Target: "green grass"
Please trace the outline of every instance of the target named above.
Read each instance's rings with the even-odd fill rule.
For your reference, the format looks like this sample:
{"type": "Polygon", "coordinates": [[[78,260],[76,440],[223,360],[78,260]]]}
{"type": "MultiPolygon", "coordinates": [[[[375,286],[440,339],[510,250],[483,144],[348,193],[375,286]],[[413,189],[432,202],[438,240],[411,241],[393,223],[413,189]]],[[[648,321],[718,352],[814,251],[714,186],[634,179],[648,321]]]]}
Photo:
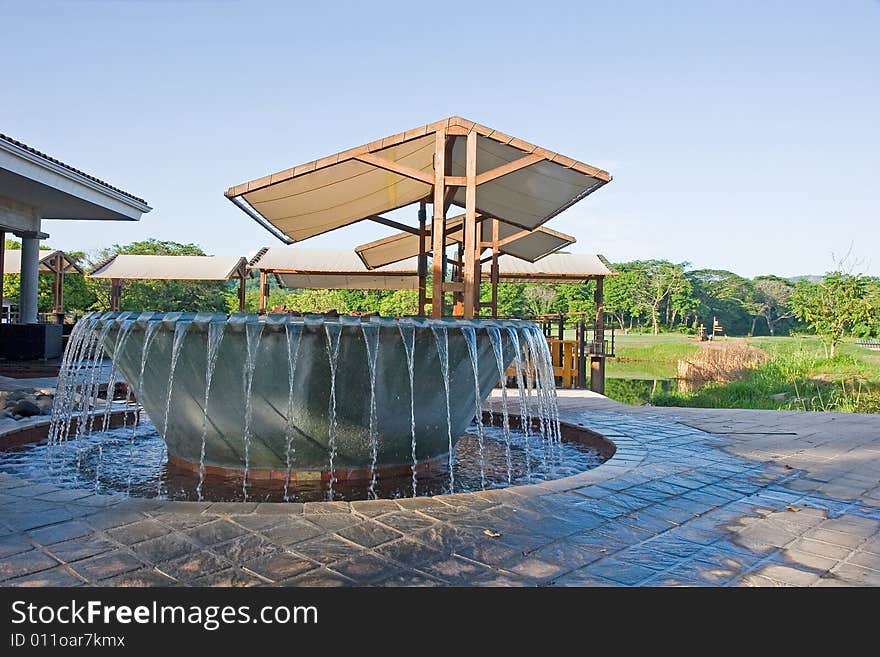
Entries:
{"type": "Polygon", "coordinates": [[[781,337],[749,339],[749,343],[766,351],[772,357],[766,363],[748,372],[744,379],[724,384],[712,383],[692,392],[661,392],[652,396],[651,401],[655,405],[718,408],[786,409],[791,410],[826,410],[875,413],[880,412],[880,359],[876,352],[870,352],[851,343],[840,345],[835,359],[827,358],[820,341],[815,338],[796,338],[781,337]]]}

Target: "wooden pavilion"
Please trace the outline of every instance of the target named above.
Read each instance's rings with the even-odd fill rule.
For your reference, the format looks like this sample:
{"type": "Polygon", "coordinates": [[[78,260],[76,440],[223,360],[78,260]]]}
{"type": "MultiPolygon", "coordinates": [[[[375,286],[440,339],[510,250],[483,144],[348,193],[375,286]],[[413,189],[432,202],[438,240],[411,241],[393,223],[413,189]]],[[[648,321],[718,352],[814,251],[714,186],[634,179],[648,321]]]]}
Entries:
{"type": "MultiPolygon", "coordinates": [[[[54,251],[40,251],[41,258],[37,261],[39,274],[51,274],[53,278],[53,312],[58,323],[62,322],[64,314],[63,297],[64,275],[70,273],[84,273],[78,265],[69,255],[59,250],[54,251]]],[[[7,274],[21,274],[22,250],[5,249],[3,254],[0,272],[7,274]]]]}
{"type": "Polygon", "coordinates": [[[455,313],[468,319],[480,315],[479,292],[483,265],[489,265],[489,279],[497,283],[499,275],[498,262],[505,246],[540,229],[544,223],[612,180],[607,172],[463,118],[451,117],[232,187],[226,193],[227,198],[287,245],[362,221],[370,221],[402,231],[417,238],[417,271],[420,292],[419,315],[429,306],[432,317],[443,316],[447,293],[453,295],[455,313]],[[381,214],[418,204],[418,226],[410,226],[381,214]],[[446,251],[454,234],[460,243],[459,258],[450,258],[446,251]],[[444,255],[432,259],[432,291],[427,296],[428,253],[444,255]],[[465,209],[461,217],[447,218],[451,205],[465,209]],[[427,220],[427,204],[432,204],[432,221],[427,220]],[[456,269],[450,277],[450,264],[456,269]]]}

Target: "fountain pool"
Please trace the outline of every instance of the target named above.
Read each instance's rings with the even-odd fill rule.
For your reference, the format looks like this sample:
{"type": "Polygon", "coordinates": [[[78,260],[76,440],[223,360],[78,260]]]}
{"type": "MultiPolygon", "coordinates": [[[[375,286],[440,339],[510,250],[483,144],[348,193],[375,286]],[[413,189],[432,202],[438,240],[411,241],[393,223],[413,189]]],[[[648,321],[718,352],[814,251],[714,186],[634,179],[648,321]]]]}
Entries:
{"type": "MultiPolygon", "coordinates": [[[[371,499],[383,494],[419,494],[419,481],[428,482],[428,474],[442,472],[443,491],[483,488],[552,476],[555,467],[576,459],[562,443],[548,346],[536,324],[520,321],[267,315],[192,313],[95,313],[81,320],[71,336],[60,373],[46,457],[75,458],[64,467],[78,474],[92,466],[91,478],[101,487],[101,472],[127,455],[132,473],[151,458],[167,476],[152,473],[157,496],[172,495],[176,473],[188,473],[196,499],[206,498],[208,480],[238,481],[241,500],[264,489],[267,481],[288,500],[310,488],[302,483],[318,481],[327,498],[334,500],[342,483],[359,482],[371,499]],[[122,431],[109,429],[108,420],[114,406],[99,399],[102,388],[113,390],[122,382],[150,420],[136,425],[133,418],[122,431]],[[493,387],[502,386],[502,413],[483,424],[482,404],[493,387]],[[508,403],[525,419],[521,434],[511,430],[508,403]],[[105,384],[104,358],[110,359],[109,381],[105,384]],[[473,453],[462,464],[458,452],[473,453]],[[115,455],[103,463],[105,450],[115,455]]],[[[439,492],[434,484],[421,488],[439,492]]]]}

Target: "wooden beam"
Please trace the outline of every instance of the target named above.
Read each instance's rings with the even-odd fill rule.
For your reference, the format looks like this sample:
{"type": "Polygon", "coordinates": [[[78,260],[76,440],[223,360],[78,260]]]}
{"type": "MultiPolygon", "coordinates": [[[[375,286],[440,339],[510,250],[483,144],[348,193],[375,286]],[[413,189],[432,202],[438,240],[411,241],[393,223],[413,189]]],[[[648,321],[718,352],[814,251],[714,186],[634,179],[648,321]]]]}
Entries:
{"type": "Polygon", "coordinates": [[[447,281],[443,283],[443,287],[444,291],[459,292],[464,292],[464,283],[461,281],[447,281]]]}
{"type": "Polygon", "coordinates": [[[445,182],[447,186],[463,187],[467,185],[467,176],[452,176],[450,175],[445,177],[445,182]]]}
{"type": "Polygon", "coordinates": [[[246,287],[247,271],[246,267],[242,267],[239,273],[239,287],[238,291],[239,303],[239,312],[245,312],[246,304],[246,287]]]}
{"type": "Polygon", "coordinates": [[[596,280],[596,286],[594,294],[595,314],[595,320],[592,352],[601,351],[601,356],[591,356],[591,363],[590,390],[605,395],[605,366],[604,343],[604,278],[599,276],[596,280]]]}
{"type": "Polygon", "coordinates": [[[498,219],[492,219],[492,249],[490,274],[491,292],[491,309],[493,318],[497,318],[498,314],[498,294],[499,272],[498,259],[500,239],[499,241],[500,226],[498,219]]]}
{"type": "Polygon", "coordinates": [[[266,309],[268,294],[269,283],[268,282],[267,271],[264,269],[260,269],[260,276],[259,281],[260,285],[259,302],[259,313],[265,313],[266,309]]]}
{"type": "Polygon", "coordinates": [[[505,175],[512,173],[525,167],[529,166],[545,159],[543,156],[533,153],[530,154],[501,166],[482,173],[477,178],[476,185],[480,185],[505,175]]]}
{"type": "Polygon", "coordinates": [[[409,166],[383,158],[372,153],[364,153],[354,158],[354,159],[400,175],[415,180],[431,185],[435,182],[431,174],[409,166]]]}
{"type": "Polygon", "coordinates": [[[433,201],[432,249],[433,261],[432,317],[439,318],[443,316],[444,302],[443,284],[445,241],[445,215],[446,209],[445,200],[446,128],[439,128],[436,133],[433,163],[434,168],[433,201]]]}
{"type": "Polygon", "coordinates": [[[372,215],[366,218],[367,220],[400,230],[414,235],[419,235],[419,229],[407,225],[379,215],[372,215]]]}
{"type": "Polygon", "coordinates": [[[419,228],[419,253],[418,258],[419,294],[418,308],[417,315],[423,317],[425,313],[424,308],[426,303],[427,291],[426,281],[427,275],[427,258],[426,254],[427,246],[426,242],[427,232],[426,224],[427,220],[426,207],[426,203],[424,200],[420,202],[418,214],[419,228]]]}
{"type": "Polygon", "coordinates": [[[61,254],[56,254],[53,259],[53,301],[54,313],[56,314],[56,319],[60,319],[57,316],[61,315],[60,320],[63,321],[63,288],[64,270],[61,254]]]}
{"type": "Polygon", "coordinates": [[[479,249],[477,237],[476,208],[476,143],[477,133],[472,131],[467,134],[466,161],[466,179],[467,177],[464,229],[464,266],[463,277],[464,287],[463,314],[464,318],[469,319],[474,317],[479,293],[479,281],[477,277],[477,271],[479,255],[479,249]]]}

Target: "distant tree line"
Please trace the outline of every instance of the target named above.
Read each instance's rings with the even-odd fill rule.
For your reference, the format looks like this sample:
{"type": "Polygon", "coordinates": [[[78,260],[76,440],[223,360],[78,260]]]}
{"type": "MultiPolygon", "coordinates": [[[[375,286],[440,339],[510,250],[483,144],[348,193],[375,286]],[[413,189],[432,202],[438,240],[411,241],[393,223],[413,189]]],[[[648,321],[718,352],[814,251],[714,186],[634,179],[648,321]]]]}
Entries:
{"type": "MultiPolygon", "coordinates": [[[[836,270],[821,277],[792,280],[770,275],[747,278],[726,270],[691,269],[688,262],[675,263],[664,260],[641,260],[612,264],[618,274],[604,280],[605,311],[617,329],[629,332],[696,332],[701,323],[710,329],[715,319],[728,335],[786,335],[794,331],[812,331],[822,336],[831,350],[843,336],[880,337],[880,279],[836,270]]],[[[155,281],[128,281],[122,296],[122,310],[203,311],[238,311],[237,282],[155,281]]],[[[378,313],[387,316],[413,315],[417,311],[416,291],[294,290],[278,288],[273,282],[267,305],[302,312],[378,313]]],[[[503,283],[498,287],[498,311],[500,316],[521,318],[553,313],[594,312],[594,282],[550,285],[503,283]]],[[[116,246],[91,254],[68,252],[87,271],[114,254],[206,255],[198,245],[152,239],[116,246]]],[[[65,307],[71,311],[106,310],[109,306],[110,281],[70,274],[65,276],[65,307]]],[[[40,276],[40,311],[51,311],[51,276],[40,276]]],[[[18,295],[18,275],[5,276],[3,295],[14,300],[18,295]]],[[[248,281],[247,311],[258,310],[258,281],[248,281]]],[[[490,300],[489,285],[482,286],[482,301],[490,300]]],[[[20,243],[7,239],[7,248],[20,248],[20,243]]]]}

